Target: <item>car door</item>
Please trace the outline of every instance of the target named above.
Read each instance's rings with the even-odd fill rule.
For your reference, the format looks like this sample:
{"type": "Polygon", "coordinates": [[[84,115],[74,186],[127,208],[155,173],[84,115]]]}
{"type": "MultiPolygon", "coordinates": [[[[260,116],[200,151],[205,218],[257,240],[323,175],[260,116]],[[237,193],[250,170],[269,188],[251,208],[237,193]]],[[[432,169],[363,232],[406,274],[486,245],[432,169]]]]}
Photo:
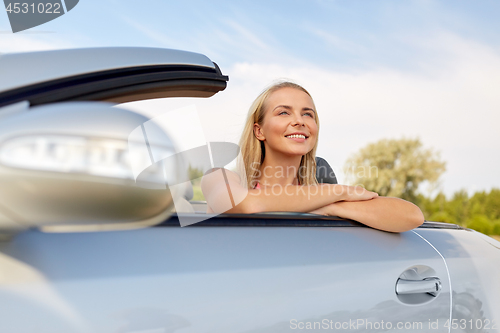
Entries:
{"type": "Polygon", "coordinates": [[[39,320],[38,327],[51,332],[286,332],[300,330],[325,330],[368,332],[384,331],[407,332],[449,332],[444,325],[450,318],[450,286],[445,263],[438,252],[416,232],[390,233],[364,227],[354,222],[318,218],[276,217],[264,215],[252,216],[221,216],[181,229],[175,216],[157,226],[140,230],[84,233],[45,233],[34,231],[22,233],[2,248],[2,253],[16,263],[30,268],[39,279],[25,282],[23,288],[2,288],[2,298],[17,306],[2,308],[5,319],[0,324],[3,331],[13,327],[32,327],[27,318],[39,320]],[[397,295],[396,289],[401,280],[414,280],[417,284],[430,277],[439,279],[442,287],[435,297],[425,292],[397,295]],[[37,291],[28,295],[20,290],[37,291]]]}

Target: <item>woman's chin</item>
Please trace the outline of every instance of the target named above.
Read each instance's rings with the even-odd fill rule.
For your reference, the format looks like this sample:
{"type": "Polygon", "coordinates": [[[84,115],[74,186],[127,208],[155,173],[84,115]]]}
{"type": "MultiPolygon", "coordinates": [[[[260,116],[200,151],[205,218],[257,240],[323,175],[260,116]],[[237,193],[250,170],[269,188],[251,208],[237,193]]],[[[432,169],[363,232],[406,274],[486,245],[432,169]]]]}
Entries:
{"type": "MultiPolygon", "coordinates": [[[[310,152],[313,148],[307,147],[279,147],[282,149],[270,149],[269,147],[265,150],[269,152],[273,150],[276,154],[280,155],[292,157],[300,157],[305,155],[310,152]]],[[[268,155],[268,153],[265,154],[268,155]]]]}
{"type": "Polygon", "coordinates": [[[300,157],[306,155],[310,150],[309,151],[305,150],[290,150],[292,151],[284,152],[285,155],[295,156],[300,157]]]}

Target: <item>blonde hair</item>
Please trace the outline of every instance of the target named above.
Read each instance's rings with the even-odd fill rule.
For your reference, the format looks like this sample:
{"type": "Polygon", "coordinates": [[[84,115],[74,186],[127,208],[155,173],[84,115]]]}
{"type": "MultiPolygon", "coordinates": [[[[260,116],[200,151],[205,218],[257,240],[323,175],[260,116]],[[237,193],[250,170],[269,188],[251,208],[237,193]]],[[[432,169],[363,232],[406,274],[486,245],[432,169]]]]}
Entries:
{"type": "MultiPolygon", "coordinates": [[[[265,114],[266,101],[272,93],[284,88],[293,88],[304,92],[312,98],[308,91],[301,86],[295,83],[287,81],[283,81],[272,85],[263,91],[253,102],[249,110],[247,119],[239,144],[241,151],[241,157],[238,161],[238,170],[242,180],[242,185],[252,188],[255,187],[260,168],[265,158],[265,152],[264,143],[256,138],[254,131],[254,123],[262,125],[265,114]],[[254,168],[257,164],[258,168],[254,168]]],[[[297,177],[300,185],[313,185],[318,184],[316,177],[316,168],[315,155],[318,143],[318,135],[313,149],[306,154],[302,156],[299,168],[297,171],[297,177]]],[[[319,120],[316,113],[315,120],[319,130],[319,120]]]]}

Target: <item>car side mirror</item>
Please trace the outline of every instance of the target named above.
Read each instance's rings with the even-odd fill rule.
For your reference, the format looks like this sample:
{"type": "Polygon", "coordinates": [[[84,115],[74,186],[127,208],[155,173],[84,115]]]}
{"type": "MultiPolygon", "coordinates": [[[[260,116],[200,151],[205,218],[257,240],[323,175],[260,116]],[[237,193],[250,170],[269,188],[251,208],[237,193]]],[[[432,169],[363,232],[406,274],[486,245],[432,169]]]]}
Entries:
{"type": "Polygon", "coordinates": [[[67,102],[35,107],[24,112],[3,117],[0,121],[0,210],[0,231],[39,227],[45,231],[85,231],[133,228],[156,224],[169,217],[175,194],[170,191],[167,183],[174,182],[180,170],[175,159],[151,160],[151,153],[167,157],[176,153],[173,142],[161,128],[151,128],[155,125],[145,116],[104,103],[96,102],[67,102]],[[144,138],[137,140],[129,135],[138,129],[143,129],[144,138]],[[143,125],[147,122],[151,133],[149,137],[143,125]],[[142,166],[138,173],[137,165],[142,166]]]}

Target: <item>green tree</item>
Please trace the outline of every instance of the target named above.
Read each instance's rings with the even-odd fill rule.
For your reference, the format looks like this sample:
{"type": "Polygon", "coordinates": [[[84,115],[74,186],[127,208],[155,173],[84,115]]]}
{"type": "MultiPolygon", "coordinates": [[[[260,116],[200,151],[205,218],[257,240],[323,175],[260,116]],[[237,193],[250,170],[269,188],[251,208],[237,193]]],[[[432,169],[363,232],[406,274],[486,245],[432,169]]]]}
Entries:
{"type": "Polygon", "coordinates": [[[468,195],[467,191],[463,189],[455,192],[452,197],[448,200],[444,194],[440,192],[432,199],[420,194],[417,195],[418,203],[427,220],[432,221],[454,223],[491,235],[500,235],[500,189],[493,188],[490,192],[480,191],[475,193],[471,196],[468,195]]]}
{"type": "Polygon", "coordinates": [[[475,214],[477,215],[473,215],[470,219],[468,219],[466,224],[467,228],[473,229],[484,234],[489,235],[493,233],[493,230],[494,226],[485,215],[481,214],[475,214]]]}
{"type": "Polygon", "coordinates": [[[374,191],[383,196],[399,197],[414,202],[418,201],[417,194],[419,186],[427,180],[432,187],[436,185],[439,178],[445,170],[445,162],[441,161],[439,154],[430,149],[425,149],[419,139],[404,139],[384,139],[366,146],[347,160],[344,168],[350,183],[363,185],[366,189],[374,191]]]}
{"type": "Polygon", "coordinates": [[[471,207],[470,200],[468,194],[466,190],[461,190],[455,192],[452,198],[446,204],[444,209],[453,217],[455,222],[453,222],[461,225],[465,225],[470,215],[470,210],[471,212],[470,205],[471,207]]]}
{"type": "Polygon", "coordinates": [[[189,165],[188,168],[188,175],[190,180],[191,178],[191,182],[193,186],[193,196],[192,200],[195,201],[205,201],[205,199],[201,189],[201,179],[203,175],[203,170],[189,165]]]}
{"type": "Polygon", "coordinates": [[[492,232],[493,235],[500,235],[500,219],[493,221],[492,232]]]}
{"type": "Polygon", "coordinates": [[[493,188],[488,195],[484,204],[485,206],[485,214],[492,220],[499,220],[500,218],[500,189],[494,188],[493,188]]]}
{"type": "Polygon", "coordinates": [[[192,167],[190,164],[188,167],[188,175],[193,184],[198,184],[201,182],[201,178],[203,175],[203,170],[195,167],[192,167]]]}
{"type": "Polygon", "coordinates": [[[447,201],[446,197],[443,192],[439,192],[433,199],[427,197],[420,193],[417,196],[416,202],[417,202],[424,215],[428,220],[433,221],[444,222],[455,223],[455,220],[446,209],[447,201]]]}

